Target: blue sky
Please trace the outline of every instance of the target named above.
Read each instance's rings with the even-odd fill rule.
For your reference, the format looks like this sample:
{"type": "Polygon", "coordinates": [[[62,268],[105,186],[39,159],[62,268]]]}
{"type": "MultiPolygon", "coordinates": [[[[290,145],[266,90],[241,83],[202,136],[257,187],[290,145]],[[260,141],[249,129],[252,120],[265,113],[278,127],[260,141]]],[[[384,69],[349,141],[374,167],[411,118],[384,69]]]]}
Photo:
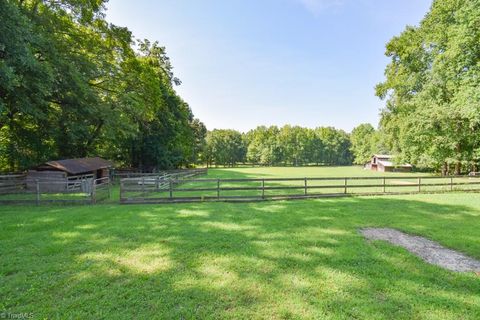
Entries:
{"type": "Polygon", "coordinates": [[[417,25],[430,7],[432,0],[172,0],[109,0],[107,18],[112,23],[128,27],[137,38],[156,40],[166,47],[173,64],[175,74],[184,82],[176,90],[190,105],[195,115],[205,123],[208,129],[229,128],[246,131],[260,125],[299,125],[313,128],[319,126],[333,126],[349,131],[358,124],[369,122],[376,126],[379,118],[379,110],[385,104],[374,95],[374,86],[384,78],[383,71],[389,60],[384,55],[386,42],[404,29],[406,25],[417,25]]]}

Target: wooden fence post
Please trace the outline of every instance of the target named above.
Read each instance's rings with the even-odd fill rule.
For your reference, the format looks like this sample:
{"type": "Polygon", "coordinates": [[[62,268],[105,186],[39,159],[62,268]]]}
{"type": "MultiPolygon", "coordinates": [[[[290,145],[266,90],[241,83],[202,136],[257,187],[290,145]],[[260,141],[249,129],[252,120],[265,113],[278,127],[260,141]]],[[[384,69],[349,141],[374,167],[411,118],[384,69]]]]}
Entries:
{"type": "Polygon", "coordinates": [[[91,203],[94,204],[96,203],[96,188],[95,179],[92,179],[91,194],[91,203]]]}
{"type": "Polygon", "coordinates": [[[386,179],[387,178],[383,177],[383,193],[386,193],[386,179]]]}
{"type": "Polygon", "coordinates": [[[124,182],[120,177],[120,187],[119,194],[120,202],[122,202],[123,196],[124,182]]]}
{"type": "Polygon", "coordinates": [[[344,181],[344,193],[347,194],[347,178],[345,178],[344,181]]]}
{"type": "Polygon", "coordinates": [[[156,176],[156,186],[155,187],[157,193],[159,190],[159,184],[160,176],[156,176]]]}
{"type": "Polygon", "coordinates": [[[141,191],[142,189],[142,196],[145,196],[145,179],[143,176],[141,181],[142,183],[141,191]]]}
{"type": "Polygon", "coordinates": [[[305,176],[304,183],[304,194],[307,195],[307,179],[305,176]]]}
{"type": "Polygon", "coordinates": [[[40,203],[40,188],[39,181],[38,179],[34,180],[36,181],[36,204],[39,205],[40,203]]]}
{"type": "Polygon", "coordinates": [[[265,199],[265,179],[262,179],[262,199],[265,199]]]}
{"type": "Polygon", "coordinates": [[[453,177],[451,177],[450,180],[450,191],[453,191],[453,177]]]}
{"type": "Polygon", "coordinates": [[[418,178],[418,192],[421,192],[421,178],[418,178]]]}
{"type": "Polygon", "coordinates": [[[171,177],[169,180],[169,196],[171,200],[173,197],[173,185],[171,177]]]}
{"type": "Polygon", "coordinates": [[[217,179],[217,199],[220,199],[220,179],[217,179]]]}

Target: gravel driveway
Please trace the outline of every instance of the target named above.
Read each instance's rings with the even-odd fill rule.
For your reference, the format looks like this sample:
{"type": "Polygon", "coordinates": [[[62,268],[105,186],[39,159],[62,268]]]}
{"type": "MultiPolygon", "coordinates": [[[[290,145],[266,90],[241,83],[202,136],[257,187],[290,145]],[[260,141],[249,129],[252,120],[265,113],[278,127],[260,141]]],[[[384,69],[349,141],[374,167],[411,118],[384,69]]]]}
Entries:
{"type": "Polygon", "coordinates": [[[474,272],[480,272],[480,261],[471,258],[457,251],[450,249],[448,249],[435,242],[422,237],[410,235],[394,229],[386,228],[365,228],[359,230],[367,239],[374,240],[382,240],[387,241],[395,245],[403,247],[412,253],[418,256],[428,263],[436,265],[452,271],[463,272],[473,271],[474,272]]]}

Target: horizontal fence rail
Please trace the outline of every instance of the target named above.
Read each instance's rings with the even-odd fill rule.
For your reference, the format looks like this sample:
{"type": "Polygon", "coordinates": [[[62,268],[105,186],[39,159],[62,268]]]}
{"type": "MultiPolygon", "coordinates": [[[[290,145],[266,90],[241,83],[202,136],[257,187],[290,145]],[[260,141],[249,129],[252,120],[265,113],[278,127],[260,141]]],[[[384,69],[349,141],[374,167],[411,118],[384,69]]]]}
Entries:
{"type": "Polygon", "coordinates": [[[149,177],[153,178],[158,177],[162,177],[165,179],[171,178],[188,177],[192,178],[201,175],[207,174],[208,169],[204,168],[198,169],[187,169],[167,170],[156,172],[145,173],[133,171],[131,172],[119,171],[121,172],[114,171],[112,174],[112,181],[118,181],[122,179],[131,178],[145,178],[149,177]]]}
{"type": "Polygon", "coordinates": [[[173,189],[186,181],[192,181],[194,177],[208,173],[207,169],[186,169],[184,170],[178,170],[166,172],[144,174],[140,177],[130,178],[124,178],[120,180],[120,199],[123,199],[125,196],[129,196],[125,194],[132,192],[136,194],[139,193],[143,194],[152,193],[168,192],[168,194],[173,194],[173,189]]]}
{"type": "Polygon", "coordinates": [[[364,177],[300,178],[264,178],[242,179],[218,179],[168,178],[162,179],[158,177],[129,178],[121,180],[120,193],[120,202],[125,204],[144,203],[191,202],[200,201],[253,201],[273,199],[291,199],[359,195],[400,194],[405,194],[427,192],[431,193],[455,191],[480,191],[480,176],[455,176],[447,177],[429,176],[407,177],[364,177]]]}
{"type": "Polygon", "coordinates": [[[5,194],[7,194],[17,192],[22,192],[26,187],[26,175],[22,174],[13,174],[9,175],[0,175],[0,195],[5,194]]]}

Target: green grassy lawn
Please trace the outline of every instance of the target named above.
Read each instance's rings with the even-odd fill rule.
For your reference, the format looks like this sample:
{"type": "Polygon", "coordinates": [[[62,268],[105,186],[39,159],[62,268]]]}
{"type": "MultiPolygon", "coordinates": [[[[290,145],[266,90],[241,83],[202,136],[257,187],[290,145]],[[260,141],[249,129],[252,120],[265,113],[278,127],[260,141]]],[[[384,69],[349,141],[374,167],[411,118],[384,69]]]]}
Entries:
{"type": "Polygon", "coordinates": [[[93,206],[45,206],[35,207],[1,206],[0,214],[0,310],[12,313],[34,312],[34,318],[83,319],[87,318],[138,319],[437,319],[480,319],[480,277],[472,273],[454,273],[426,263],[403,249],[379,241],[368,242],[357,232],[360,227],[389,227],[424,236],[480,259],[480,194],[451,194],[344,198],[253,203],[207,203],[127,206],[108,204],[93,206]]]}
{"type": "Polygon", "coordinates": [[[276,178],[280,177],[285,178],[323,177],[378,177],[389,176],[393,177],[398,176],[427,176],[432,174],[424,173],[387,173],[377,172],[370,170],[365,170],[360,166],[343,166],[333,167],[329,166],[321,167],[315,167],[260,167],[220,168],[222,167],[208,169],[208,178],[215,178],[276,178]]]}

